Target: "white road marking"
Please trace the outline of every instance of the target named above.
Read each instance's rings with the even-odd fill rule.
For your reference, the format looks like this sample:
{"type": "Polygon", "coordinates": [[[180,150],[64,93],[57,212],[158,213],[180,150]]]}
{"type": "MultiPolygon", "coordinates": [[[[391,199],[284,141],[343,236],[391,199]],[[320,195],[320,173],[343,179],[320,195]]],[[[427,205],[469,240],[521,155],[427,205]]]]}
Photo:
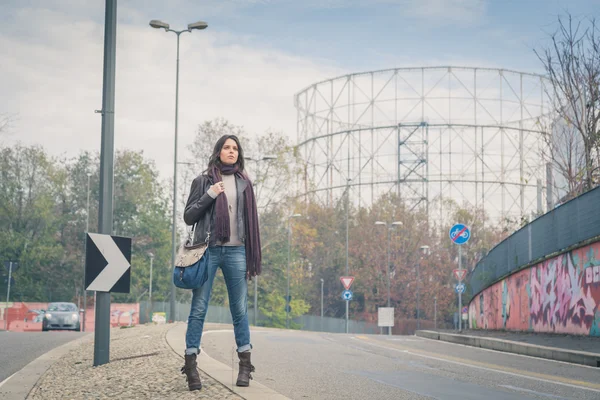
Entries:
{"type": "Polygon", "coordinates": [[[444,341],[435,339],[427,338],[422,337],[421,339],[434,342],[446,344],[474,349],[478,349],[478,350],[508,355],[526,358],[546,362],[550,362],[557,363],[565,365],[574,366],[596,370],[599,368],[595,367],[581,364],[571,363],[563,361],[548,359],[521,354],[507,352],[479,347],[470,346],[462,344],[444,341]]]}
{"type": "Polygon", "coordinates": [[[531,390],[523,388],[513,386],[509,385],[500,385],[500,387],[502,387],[517,391],[524,392],[529,394],[533,394],[539,396],[552,398],[564,400],[568,400],[563,397],[554,395],[531,390]]]}
{"type": "MultiPolygon", "coordinates": [[[[592,388],[565,383],[542,378],[534,377],[522,374],[519,374],[511,372],[469,364],[437,357],[430,356],[412,352],[408,350],[401,350],[376,344],[362,340],[359,342],[372,346],[382,348],[386,350],[391,350],[402,353],[410,354],[415,356],[444,362],[459,365],[476,369],[518,377],[533,380],[540,382],[548,383],[579,389],[600,393],[600,390],[592,388]]],[[[352,336],[352,340],[360,340],[352,336]]]]}

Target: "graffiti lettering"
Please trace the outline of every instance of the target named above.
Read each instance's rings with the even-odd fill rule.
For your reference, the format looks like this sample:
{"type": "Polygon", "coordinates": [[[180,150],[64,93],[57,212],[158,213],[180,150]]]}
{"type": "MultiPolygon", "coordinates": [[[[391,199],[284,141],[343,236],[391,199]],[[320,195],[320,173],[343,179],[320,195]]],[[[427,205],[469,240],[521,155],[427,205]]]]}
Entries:
{"type": "Polygon", "coordinates": [[[600,254],[600,241],[561,255],[516,273],[485,289],[469,304],[469,319],[473,328],[516,330],[524,331],[547,332],[600,336],[600,271],[600,260],[596,258],[596,254],[600,254]]]}

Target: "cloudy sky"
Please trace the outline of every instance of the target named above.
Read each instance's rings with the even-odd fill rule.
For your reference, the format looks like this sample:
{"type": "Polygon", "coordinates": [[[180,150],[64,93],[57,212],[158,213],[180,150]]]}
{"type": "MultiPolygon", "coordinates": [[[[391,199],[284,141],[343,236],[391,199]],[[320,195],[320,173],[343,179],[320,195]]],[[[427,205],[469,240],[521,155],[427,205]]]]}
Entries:
{"type": "MultiPolygon", "coordinates": [[[[547,35],[555,30],[557,17],[567,11],[578,17],[599,16],[600,0],[208,0],[119,0],[118,5],[115,133],[115,148],[141,149],[154,160],[165,178],[172,172],[176,38],[174,34],[149,28],[150,19],[160,19],[181,30],[193,21],[205,20],[209,28],[181,35],[180,98],[180,155],[193,138],[197,124],[220,116],[254,134],[271,129],[296,137],[296,112],[293,105],[294,94],[315,82],[348,73],[398,67],[452,65],[499,67],[538,73],[544,72],[532,49],[547,44],[547,35]]],[[[54,155],[73,155],[82,150],[99,151],[101,117],[93,111],[101,108],[104,16],[104,0],[1,0],[0,25],[0,113],[15,116],[7,141],[41,145],[54,155]]]]}

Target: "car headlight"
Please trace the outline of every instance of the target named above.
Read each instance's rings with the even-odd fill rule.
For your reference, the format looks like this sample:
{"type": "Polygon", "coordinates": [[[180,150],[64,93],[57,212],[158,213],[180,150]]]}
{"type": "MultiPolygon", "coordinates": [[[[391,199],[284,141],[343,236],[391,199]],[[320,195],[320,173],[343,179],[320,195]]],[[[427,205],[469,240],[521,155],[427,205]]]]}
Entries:
{"type": "Polygon", "coordinates": [[[52,315],[50,313],[46,313],[44,316],[44,318],[48,319],[52,318],[52,315]]]}
{"type": "Polygon", "coordinates": [[[73,312],[72,317],[73,320],[77,320],[79,317],[80,316],[76,313],[74,313],[73,312]]]}

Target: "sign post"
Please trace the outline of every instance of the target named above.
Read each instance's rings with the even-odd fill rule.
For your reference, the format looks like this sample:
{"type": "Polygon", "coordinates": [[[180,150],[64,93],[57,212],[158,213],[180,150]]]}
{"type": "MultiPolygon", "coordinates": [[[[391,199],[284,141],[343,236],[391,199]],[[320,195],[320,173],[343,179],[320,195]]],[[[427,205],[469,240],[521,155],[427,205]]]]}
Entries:
{"type": "MultiPolygon", "coordinates": [[[[459,245],[458,252],[458,273],[459,274],[455,273],[458,279],[459,276],[463,277],[466,272],[462,272],[462,245],[466,244],[470,238],[471,234],[469,229],[466,225],[458,223],[456,224],[450,229],[449,234],[450,239],[456,244],[459,245]]],[[[462,305],[462,294],[464,291],[464,284],[460,283],[456,288],[458,295],[458,310],[459,316],[461,315],[462,305]],[[462,284],[462,288],[460,291],[457,287],[462,284]]],[[[463,331],[462,330],[462,322],[459,318],[459,332],[463,331]]]]}
{"type": "Polygon", "coordinates": [[[342,299],[346,301],[346,328],[345,330],[347,334],[348,332],[348,319],[349,301],[352,300],[353,294],[351,290],[350,292],[350,287],[351,287],[354,280],[354,277],[346,276],[341,276],[340,280],[345,290],[342,293],[342,299]]]}
{"type": "Polygon", "coordinates": [[[394,325],[394,307],[378,307],[378,327],[388,327],[388,335],[391,335],[391,329],[394,325]]]}
{"type": "MultiPolygon", "coordinates": [[[[107,315],[100,315],[96,318],[95,325],[94,358],[94,366],[102,365],[109,362],[110,346],[110,292],[125,293],[130,293],[131,269],[131,238],[113,236],[104,234],[88,233],[86,239],[85,286],[85,290],[95,291],[97,299],[106,298],[107,303],[103,303],[104,307],[108,306],[107,315]]],[[[96,305],[97,316],[106,310],[100,309],[100,299],[96,305]]]]}
{"type": "MultiPolygon", "coordinates": [[[[111,234],[113,230],[113,192],[114,170],[114,128],[115,94],[116,46],[117,0],[105,0],[104,50],[102,108],[99,112],[102,116],[101,131],[100,170],[98,231],[102,234],[111,234]]],[[[97,291],[96,295],[95,310],[94,357],[93,365],[97,366],[109,363],[110,327],[110,293],[97,291]]]]}

